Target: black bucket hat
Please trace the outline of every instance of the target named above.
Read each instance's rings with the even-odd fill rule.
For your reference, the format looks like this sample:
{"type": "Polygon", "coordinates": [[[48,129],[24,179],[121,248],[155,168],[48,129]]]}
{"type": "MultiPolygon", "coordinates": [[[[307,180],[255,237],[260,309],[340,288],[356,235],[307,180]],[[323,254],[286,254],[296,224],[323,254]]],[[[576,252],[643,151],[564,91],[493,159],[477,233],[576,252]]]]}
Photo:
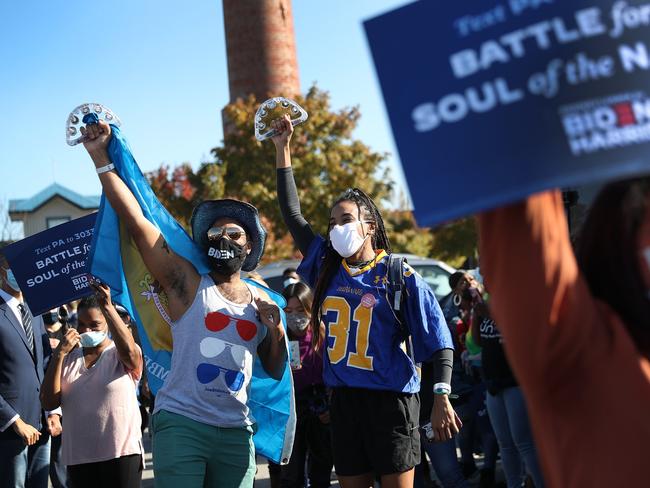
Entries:
{"type": "Polygon", "coordinates": [[[244,202],[232,199],[221,199],[219,200],[206,200],[195,207],[192,214],[190,223],[192,230],[193,239],[202,249],[207,250],[209,246],[207,232],[215,221],[220,218],[231,218],[242,225],[251,243],[251,251],[242,265],[242,271],[251,271],[255,269],[263,255],[265,246],[266,232],[260,221],[258,210],[254,206],[244,202]]]}

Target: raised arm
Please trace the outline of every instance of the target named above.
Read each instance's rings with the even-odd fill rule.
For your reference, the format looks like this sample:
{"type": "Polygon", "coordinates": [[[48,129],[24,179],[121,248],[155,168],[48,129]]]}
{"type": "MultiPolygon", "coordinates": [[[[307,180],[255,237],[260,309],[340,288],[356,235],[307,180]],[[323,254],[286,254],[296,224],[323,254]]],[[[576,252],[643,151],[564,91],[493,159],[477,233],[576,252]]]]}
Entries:
{"type": "Polygon", "coordinates": [[[136,377],[140,377],[142,370],[143,359],[142,354],[134,339],[133,335],[129,330],[120,317],[111,300],[110,289],[105,285],[92,281],[91,285],[96,294],[102,312],[105,317],[120,360],[127,370],[136,372],[136,377]]]}
{"type": "Polygon", "coordinates": [[[568,371],[576,373],[588,369],[590,361],[605,361],[610,337],[601,309],[590,293],[586,283],[579,272],[572,248],[560,192],[554,191],[535,195],[522,202],[482,214],[479,219],[481,267],[491,298],[490,310],[502,333],[508,357],[522,385],[544,395],[557,390],[568,371]]]}
{"type": "MultiPolygon", "coordinates": [[[[170,314],[173,320],[178,319],[190,305],[200,281],[200,277],[191,263],[172,251],[157,228],[145,218],[140,206],[128,187],[115,171],[102,172],[99,177],[106,197],[133,239],[147,268],[165,291],[169,299],[170,314]]],[[[107,150],[111,135],[111,130],[108,124],[102,121],[97,124],[88,125],[83,131],[89,138],[84,144],[96,167],[101,168],[111,163],[107,150]]]]}
{"type": "Polygon", "coordinates": [[[306,255],[310,245],[315,235],[309,224],[301,213],[300,203],[291,165],[290,141],[293,131],[293,127],[288,116],[284,118],[273,122],[273,126],[280,134],[272,138],[276,149],[277,196],[283,218],[299,250],[306,255]]]}
{"type": "Polygon", "coordinates": [[[76,329],[71,328],[66,331],[66,333],[53,353],[48,365],[42,385],[41,384],[40,398],[43,409],[48,410],[53,410],[61,406],[61,379],[64,361],[66,356],[80,343],[80,335],[76,329]]]}

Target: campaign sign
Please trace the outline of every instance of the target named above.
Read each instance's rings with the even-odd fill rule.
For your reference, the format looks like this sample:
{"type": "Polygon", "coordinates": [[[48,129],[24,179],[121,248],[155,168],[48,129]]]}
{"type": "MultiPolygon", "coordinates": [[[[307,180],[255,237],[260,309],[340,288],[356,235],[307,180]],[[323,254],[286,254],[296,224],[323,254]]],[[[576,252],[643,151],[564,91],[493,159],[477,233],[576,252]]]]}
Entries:
{"type": "Polygon", "coordinates": [[[88,295],[90,291],[87,275],[89,268],[88,259],[96,217],[96,212],[54,227],[16,242],[4,248],[3,251],[16,278],[23,294],[33,314],[38,315],[58,306],[88,295]]]}
{"type": "Polygon", "coordinates": [[[422,225],[432,225],[517,200],[537,191],[623,178],[650,172],[650,2],[599,0],[485,0],[443,1],[422,0],[365,22],[365,27],[396,143],[409,185],[418,222],[422,225]]]}

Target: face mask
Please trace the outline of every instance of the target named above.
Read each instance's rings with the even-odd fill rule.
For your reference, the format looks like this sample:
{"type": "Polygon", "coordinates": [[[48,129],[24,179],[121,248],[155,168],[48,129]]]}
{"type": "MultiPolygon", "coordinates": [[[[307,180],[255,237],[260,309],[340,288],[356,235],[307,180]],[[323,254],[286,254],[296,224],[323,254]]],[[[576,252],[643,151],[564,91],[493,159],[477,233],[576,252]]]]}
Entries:
{"type": "Polygon", "coordinates": [[[287,325],[290,331],[299,333],[304,331],[308,327],[310,320],[306,313],[287,313],[286,316],[287,321],[287,325]]]}
{"type": "Polygon", "coordinates": [[[208,249],[207,255],[211,268],[218,273],[225,276],[230,276],[240,270],[247,256],[244,246],[240,245],[224,236],[216,240],[208,249]]]}
{"type": "Polygon", "coordinates": [[[43,321],[45,325],[52,325],[59,321],[59,316],[58,312],[54,311],[55,312],[48,312],[42,315],[43,321]]]}
{"type": "Polygon", "coordinates": [[[283,287],[286,288],[291,285],[299,282],[300,281],[294,278],[288,278],[283,281],[283,287]]]}
{"type": "Polygon", "coordinates": [[[341,225],[336,225],[331,228],[329,236],[332,246],[336,252],[344,258],[350,257],[358,251],[366,240],[367,236],[365,238],[360,236],[357,230],[357,226],[360,222],[356,221],[341,225]]]}
{"type": "Polygon", "coordinates": [[[101,344],[107,336],[106,332],[100,331],[90,331],[80,335],[80,342],[82,346],[88,348],[95,347],[101,344]]]}
{"type": "Polygon", "coordinates": [[[20,292],[20,288],[13,273],[11,269],[7,268],[5,268],[6,273],[6,277],[5,281],[8,285],[10,287],[16,292],[20,292]]]}

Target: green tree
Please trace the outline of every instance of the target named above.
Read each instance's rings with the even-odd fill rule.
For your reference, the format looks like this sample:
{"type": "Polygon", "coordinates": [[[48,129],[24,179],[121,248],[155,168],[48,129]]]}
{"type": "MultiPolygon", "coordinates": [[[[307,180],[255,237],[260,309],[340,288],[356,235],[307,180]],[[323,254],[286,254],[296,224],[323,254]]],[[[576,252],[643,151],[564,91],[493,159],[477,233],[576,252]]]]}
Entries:
{"type": "Polygon", "coordinates": [[[478,254],[478,232],[476,219],[473,217],[468,217],[451,222],[432,231],[433,242],[431,248],[431,255],[436,258],[446,262],[451,265],[456,267],[460,267],[468,257],[476,257],[478,254]]]}
{"type": "MultiPolygon", "coordinates": [[[[276,194],[275,149],[271,141],[258,142],[254,137],[253,126],[254,116],[260,102],[251,96],[227,106],[223,111],[227,124],[223,144],[211,150],[215,158],[214,163],[203,163],[195,173],[188,163],[173,169],[164,166],[148,174],[149,181],[162,202],[181,223],[188,225],[192,208],[202,200],[229,197],[251,202],[258,208],[269,234],[265,257],[265,262],[299,256],[280,214],[276,194]]],[[[394,185],[387,168],[383,166],[387,154],[372,151],[368,146],[353,137],[360,115],[358,107],[347,107],[337,111],[332,110],[328,93],[313,86],[304,97],[297,97],[296,101],[309,113],[309,119],[295,130],[292,142],[292,161],[303,213],[318,233],[326,233],[330,207],[333,200],[347,188],[357,186],[370,194],[380,207],[384,207],[391,195],[394,185]]],[[[434,239],[429,230],[418,228],[410,211],[384,209],[382,213],[395,251],[428,256],[434,239]]]]}
{"type": "MultiPolygon", "coordinates": [[[[296,101],[309,113],[309,120],[297,127],[292,140],[292,161],[303,213],[308,219],[316,232],[326,232],[331,202],[348,187],[358,186],[371,195],[380,204],[390,197],[393,185],[388,169],[380,167],[387,155],[375,152],[352,135],[360,116],[358,107],[345,108],[334,112],[330,106],[329,94],[313,86],[304,97],[297,97],[296,101]]],[[[212,149],[218,165],[223,168],[225,195],[253,202],[268,221],[269,230],[277,241],[266,250],[270,258],[282,258],[295,256],[296,252],[282,220],[276,198],[275,150],[271,141],[259,142],[254,138],[252,124],[253,119],[260,102],[252,96],[245,100],[239,100],[225,108],[224,115],[229,124],[222,146],[212,149]]]]}
{"type": "Polygon", "coordinates": [[[157,197],[176,219],[189,230],[189,223],[193,208],[203,200],[220,198],[224,195],[223,180],[223,168],[213,164],[202,163],[198,171],[194,171],[189,163],[184,163],[172,169],[167,165],[162,165],[156,170],[149,172],[146,176],[157,197]]]}

